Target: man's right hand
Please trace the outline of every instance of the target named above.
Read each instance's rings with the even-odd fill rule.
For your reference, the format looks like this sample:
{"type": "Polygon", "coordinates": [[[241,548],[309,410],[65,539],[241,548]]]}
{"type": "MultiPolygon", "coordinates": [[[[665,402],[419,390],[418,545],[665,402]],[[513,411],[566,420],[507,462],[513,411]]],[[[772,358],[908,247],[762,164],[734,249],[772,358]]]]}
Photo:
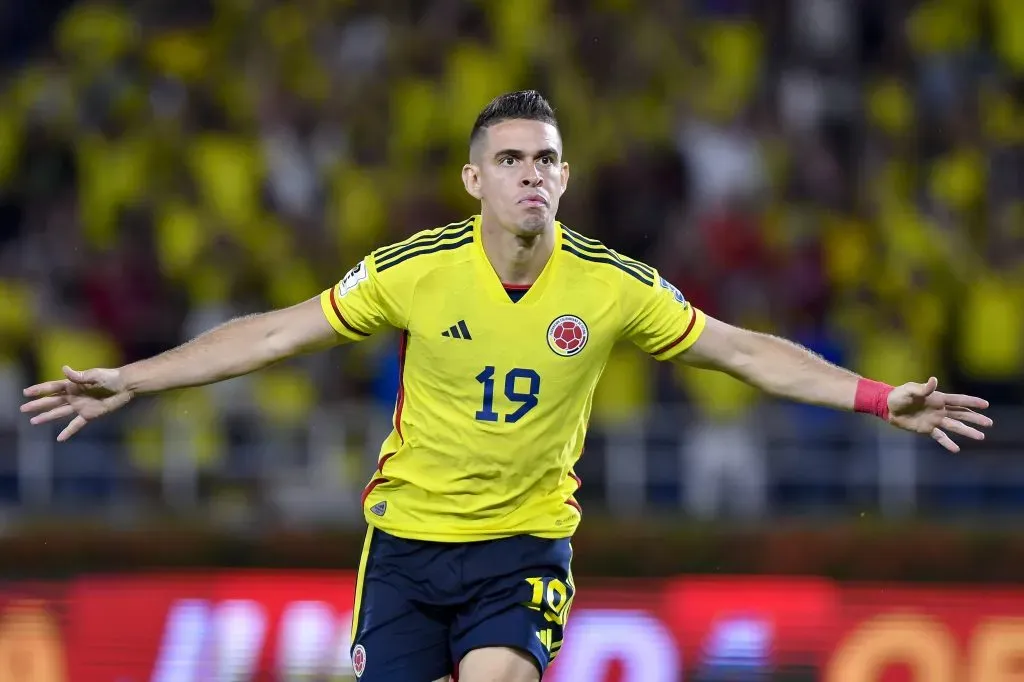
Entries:
{"type": "Polygon", "coordinates": [[[63,366],[65,379],[45,382],[26,388],[23,392],[25,397],[35,399],[21,405],[21,413],[38,413],[29,420],[35,425],[47,423],[75,415],[74,419],[61,431],[57,439],[59,443],[65,441],[82,429],[88,422],[123,407],[133,397],[127,386],[120,370],[99,368],[79,371],[63,366]]]}

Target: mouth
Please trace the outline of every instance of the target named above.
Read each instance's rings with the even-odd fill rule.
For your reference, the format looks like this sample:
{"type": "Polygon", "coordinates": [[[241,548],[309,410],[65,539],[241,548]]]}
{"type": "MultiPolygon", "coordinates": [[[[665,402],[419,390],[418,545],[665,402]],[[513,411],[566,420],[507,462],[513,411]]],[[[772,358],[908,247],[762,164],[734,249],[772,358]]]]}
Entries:
{"type": "Polygon", "coordinates": [[[518,203],[529,208],[543,208],[549,206],[547,199],[538,194],[531,194],[520,199],[518,203]]]}

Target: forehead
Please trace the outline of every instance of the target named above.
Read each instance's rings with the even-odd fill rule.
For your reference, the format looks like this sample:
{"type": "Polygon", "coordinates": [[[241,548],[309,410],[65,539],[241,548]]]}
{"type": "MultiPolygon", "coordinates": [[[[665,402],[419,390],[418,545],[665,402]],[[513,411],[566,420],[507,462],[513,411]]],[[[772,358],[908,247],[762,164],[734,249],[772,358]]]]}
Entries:
{"type": "Polygon", "coordinates": [[[513,119],[500,122],[487,128],[484,143],[485,149],[490,152],[507,149],[514,149],[529,153],[544,149],[554,149],[561,153],[561,140],[558,130],[551,124],[533,120],[513,119]]]}

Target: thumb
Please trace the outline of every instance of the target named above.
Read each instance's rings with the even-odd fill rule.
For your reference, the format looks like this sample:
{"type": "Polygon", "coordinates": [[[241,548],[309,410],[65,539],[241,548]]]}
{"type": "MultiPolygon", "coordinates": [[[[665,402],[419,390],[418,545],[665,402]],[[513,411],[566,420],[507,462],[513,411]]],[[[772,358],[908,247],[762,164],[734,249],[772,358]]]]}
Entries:
{"type": "Polygon", "coordinates": [[[916,396],[921,397],[926,397],[936,390],[938,383],[936,377],[930,377],[926,383],[922,384],[916,384],[918,383],[911,384],[911,393],[916,396]]]}
{"type": "Polygon", "coordinates": [[[89,375],[89,371],[77,371],[66,365],[62,369],[66,377],[73,382],[77,384],[84,384],[91,383],[92,379],[89,375]]]}

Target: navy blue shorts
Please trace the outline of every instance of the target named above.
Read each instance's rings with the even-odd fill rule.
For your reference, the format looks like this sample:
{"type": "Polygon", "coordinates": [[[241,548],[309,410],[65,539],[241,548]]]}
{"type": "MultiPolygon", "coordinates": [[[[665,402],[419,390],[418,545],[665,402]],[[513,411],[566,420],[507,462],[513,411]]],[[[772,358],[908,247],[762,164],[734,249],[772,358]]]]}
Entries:
{"type": "Polygon", "coordinates": [[[367,537],[357,583],[353,619],[352,664],[360,682],[432,682],[454,672],[462,658],[473,649],[496,646],[517,648],[531,655],[542,675],[561,647],[564,625],[575,593],[569,565],[572,552],[569,539],[548,540],[526,535],[488,541],[460,543],[443,543],[401,539],[371,528],[367,537]]]}

